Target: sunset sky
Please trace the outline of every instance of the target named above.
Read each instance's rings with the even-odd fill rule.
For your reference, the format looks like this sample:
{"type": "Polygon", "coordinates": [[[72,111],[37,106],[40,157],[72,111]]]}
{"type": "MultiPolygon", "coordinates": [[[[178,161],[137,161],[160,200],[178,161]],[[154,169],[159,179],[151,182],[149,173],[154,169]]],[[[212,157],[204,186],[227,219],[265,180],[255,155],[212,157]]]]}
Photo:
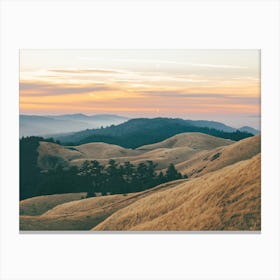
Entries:
{"type": "Polygon", "coordinates": [[[131,117],[178,117],[186,119],[200,119],[220,121],[235,127],[248,125],[259,129],[260,117],[260,52],[256,50],[20,50],[20,114],[51,115],[74,113],[95,114],[116,114],[131,117]]]}

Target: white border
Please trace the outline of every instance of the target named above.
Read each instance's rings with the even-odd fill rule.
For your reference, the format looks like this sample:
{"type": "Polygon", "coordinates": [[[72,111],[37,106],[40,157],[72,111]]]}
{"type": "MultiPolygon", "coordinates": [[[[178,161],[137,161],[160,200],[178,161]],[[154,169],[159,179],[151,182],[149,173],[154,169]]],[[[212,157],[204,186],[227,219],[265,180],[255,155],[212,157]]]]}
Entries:
{"type": "Polygon", "coordinates": [[[1,203],[1,263],[0,272],[1,279],[195,279],[279,279],[279,204],[279,169],[279,103],[279,2],[267,0],[261,1],[130,1],[43,1],[1,1],[1,154],[1,203]],[[169,234],[153,234],[131,235],[127,234],[109,235],[51,234],[25,235],[19,234],[18,223],[18,50],[24,48],[170,48],[187,48],[192,49],[203,48],[262,49],[262,234],[241,234],[202,234],[181,235],[169,234]]]}

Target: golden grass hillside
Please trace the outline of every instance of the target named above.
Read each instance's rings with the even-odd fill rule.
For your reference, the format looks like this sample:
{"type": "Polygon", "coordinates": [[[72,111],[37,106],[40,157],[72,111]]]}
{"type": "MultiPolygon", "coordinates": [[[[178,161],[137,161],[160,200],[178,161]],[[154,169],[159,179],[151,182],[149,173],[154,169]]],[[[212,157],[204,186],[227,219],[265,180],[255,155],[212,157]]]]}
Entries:
{"type": "Polygon", "coordinates": [[[20,201],[20,230],[29,230],[131,230],[135,231],[152,230],[260,230],[261,226],[260,160],[261,140],[260,135],[252,137],[239,141],[225,144],[224,139],[217,140],[218,147],[209,148],[215,146],[214,139],[199,133],[184,133],[176,136],[172,145],[168,141],[172,138],[166,140],[169,144],[165,147],[160,147],[155,144],[153,148],[132,150],[122,148],[118,146],[101,143],[94,143],[73,147],[65,147],[52,143],[41,142],[38,150],[41,164],[47,166],[42,157],[50,155],[68,164],[72,164],[78,161],[82,162],[92,156],[102,163],[108,162],[107,156],[116,155],[116,160],[121,162],[129,160],[133,163],[150,160],[158,163],[160,169],[165,169],[170,162],[176,163],[176,168],[184,174],[188,174],[189,178],[166,183],[142,192],[123,195],[113,195],[83,199],[86,193],[55,195],[36,197],[20,201]],[[195,147],[191,142],[200,139],[195,147]]]}
{"type": "Polygon", "coordinates": [[[38,150],[38,164],[40,168],[45,169],[52,168],[58,163],[62,164],[67,165],[72,161],[78,159],[77,163],[81,163],[86,160],[101,159],[106,159],[106,163],[110,158],[126,157],[140,154],[140,152],[132,149],[126,149],[119,146],[110,144],[102,143],[93,143],[85,144],[78,146],[63,146],[58,144],[47,142],[42,142],[41,140],[38,150]]]}
{"type": "Polygon", "coordinates": [[[261,152],[261,135],[257,135],[252,137],[244,139],[227,146],[217,148],[213,150],[209,151],[205,151],[194,157],[189,160],[180,163],[176,165],[176,168],[182,173],[190,177],[197,177],[212,171],[214,171],[237,162],[244,160],[249,159],[254,156],[261,152]]]}
{"type": "Polygon", "coordinates": [[[48,169],[53,167],[57,164],[67,165],[69,161],[77,158],[81,158],[82,156],[80,152],[75,149],[68,149],[58,144],[47,142],[40,141],[40,144],[37,150],[38,152],[38,166],[42,169],[48,169]]]}
{"type": "MultiPolygon", "coordinates": [[[[121,164],[127,161],[135,165],[136,165],[142,162],[146,162],[150,160],[157,164],[156,169],[161,170],[167,168],[171,162],[175,164],[183,162],[199,155],[201,151],[192,149],[188,147],[180,147],[176,148],[161,148],[145,152],[141,154],[136,156],[124,157],[112,157],[115,161],[121,164]]],[[[71,165],[81,166],[85,159],[75,159],[70,162],[70,166],[71,165]]],[[[103,165],[108,163],[108,159],[96,159],[103,165]]],[[[94,158],[90,159],[93,160],[94,158]]]]}
{"type": "Polygon", "coordinates": [[[76,200],[80,200],[82,198],[86,196],[86,193],[68,193],[66,194],[59,194],[51,195],[39,196],[30,198],[20,201],[20,215],[29,215],[31,216],[36,215],[40,215],[60,204],[76,200]]]}
{"type": "Polygon", "coordinates": [[[178,134],[165,140],[164,141],[153,144],[142,146],[137,149],[142,151],[153,150],[161,148],[170,148],[187,147],[191,148],[195,150],[209,150],[222,146],[230,145],[230,144],[234,143],[234,141],[213,136],[207,134],[199,133],[194,133],[190,132],[192,133],[184,133],[178,134]]]}
{"type": "Polygon", "coordinates": [[[138,155],[140,153],[137,151],[132,149],[128,149],[121,147],[117,145],[104,143],[96,142],[92,143],[84,144],[83,145],[77,146],[72,146],[68,148],[76,149],[82,154],[84,158],[108,159],[112,158],[138,155]]]}
{"type": "Polygon", "coordinates": [[[199,133],[182,133],[155,144],[143,146],[137,149],[126,149],[116,145],[101,143],[91,143],[78,146],[62,146],[57,144],[45,142],[40,142],[38,160],[39,167],[43,169],[48,169],[54,167],[58,164],[67,165],[72,165],[81,166],[85,160],[97,160],[103,164],[107,164],[109,159],[113,159],[120,163],[124,163],[125,161],[129,161],[134,164],[137,164],[151,160],[158,164],[157,169],[159,170],[167,168],[171,162],[175,164],[183,162],[199,155],[200,152],[204,150],[210,150],[217,147],[229,145],[233,143],[233,141],[216,137],[210,135],[199,133]]]}
{"type": "MultiPolygon", "coordinates": [[[[41,215],[31,216],[31,214],[20,215],[20,230],[28,230],[26,231],[35,230],[90,230],[95,225],[99,223],[121,208],[125,207],[141,198],[149,195],[155,192],[159,192],[167,188],[171,188],[175,186],[183,180],[179,180],[177,181],[169,182],[158,186],[152,189],[137,193],[133,193],[125,195],[114,195],[90,198],[64,203],[63,202],[41,215]]],[[[51,200],[53,196],[49,196],[51,200]]]]}
{"type": "Polygon", "coordinates": [[[180,183],[175,187],[163,191],[158,193],[154,193],[138,200],[132,204],[116,212],[98,225],[93,228],[93,230],[132,230],[136,231],[149,230],[155,230],[159,231],[166,230],[190,230],[194,231],[209,230],[261,230],[261,184],[260,170],[261,156],[259,154],[251,159],[239,162],[211,173],[206,174],[201,177],[192,179],[189,181],[180,183]]]}

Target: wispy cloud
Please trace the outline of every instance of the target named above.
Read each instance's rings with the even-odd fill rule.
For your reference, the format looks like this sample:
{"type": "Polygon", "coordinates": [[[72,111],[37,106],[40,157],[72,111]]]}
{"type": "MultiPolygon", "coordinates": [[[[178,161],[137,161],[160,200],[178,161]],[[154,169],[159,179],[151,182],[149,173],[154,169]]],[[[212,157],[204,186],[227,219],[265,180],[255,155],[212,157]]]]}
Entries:
{"type": "Polygon", "coordinates": [[[139,60],[135,59],[114,59],[113,61],[117,62],[121,62],[140,63],[144,63],[163,64],[177,65],[186,66],[196,67],[207,68],[211,68],[230,69],[248,69],[248,67],[246,66],[237,65],[227,64],[210,64],[198,63],[182,62],[170,60],[159,60],[149,59],[151,60],[143,59],[139,60]]]}
{"type": "Polygon", "coordinates": [[[141,93],[147,95],[151,96],[162,97],[181,98],[222,98],[226,98],[227,96],[226,94],[206,93],[186,93],[181,91],[177,91],[173,90],[175,91],[144,91],[141,93]]]}
{"type": "Polygon", "coordinates": [[[235,103],[246,104],[259,104],[260,100],[258,96],[253,96],[241,95],[231,94],[209,93],[187,93],[183,91],[179,91],[173,90],[175,91],[143,91],[142,94],[150,97],[159,97],[181,99],[183,100],[188,99],[200,99],[203,103],[206,100],[212,99],[216,102],[227,101],[228,103],[237,104],[235,103]]]}
{"type": "Polygon", "coordinates": [[[99,69],[50,69],[47,71],[52,72],[58,73],[73,74],[91,74],[89,73],[96,74],[119,74],[124,72],[117,70],[99,69]]]}
{"type": "Polygon", "coordinates": [[[52,96],[72,94],[78,94],[95,92],[99,92],[111,90],[113,89],[109,87],[101,84],[72,85],[70,84],[59,84],[35,82],[20,82],[20,87],[19,85],[21,95],[24,96],[52,96]]]}
{"type": "Polygon", "coordinates": [[[210,68],[214,68],[231,69],[247,69],[249,68],[245,66],[235,65],[231,65],[215,64],[204,64],[192,63],[194,64],[189,64],[195,67],[201,67],[210,68]]]}
{"type": "Polygon", "coordinates": [[[232,80],[243,80],[247,81],[260,82],[260,78],[258,77],[250,77],[244,76],[246,77],[233,77],[232,80]]]}

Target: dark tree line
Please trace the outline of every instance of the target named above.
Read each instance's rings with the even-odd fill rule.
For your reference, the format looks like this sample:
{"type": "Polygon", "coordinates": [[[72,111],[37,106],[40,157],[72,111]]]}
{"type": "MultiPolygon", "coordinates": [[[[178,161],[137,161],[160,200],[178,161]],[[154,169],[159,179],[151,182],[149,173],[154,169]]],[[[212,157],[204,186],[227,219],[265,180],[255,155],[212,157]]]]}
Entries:
{"type": "Polygon", "coordinates": [[[100,164],[97,160],[92,161],[85,161],[79,171],[79,174],[83,179],[88,187],[88,197],[95,196],[97,192],[105,196],[107,193],[116,194],[144,191],[142,190],[148,189],[165,182],[183,178],[182,174],[176,170],[174,164],[170,164],[165,174],[161,171],[158,175],[155,170],[156,164],[151,161],[147,161],[146,163],[140,163],[136,166],[127,161],[123,164],[117,164],[115,160],[110,160],[106,166],[100,164]]]}
{"type": "Polygon", "coordinates": [[[38,194],[39,195],[75,192],[87,192],[87,197],[92,197],[98,194],[104,195],[111,194],[123,194],[142,191],[153,187],[159,184],[170,181],[183,178],[183,176],[178,172],[173,164],[170,164],[166,172],[157,174],[155,170],[156,165],[151,161],[134,165],[129,162],[125,162],[124,164],[117,164],[115,160],[110,160],[107,165],[103,165],[94,159],[93,161],[85,161],[80,168],[75,167],[65,168],[59,166],[54,169],[45,172],[41,174],[41,179],[37,186],[38,194]]]}

